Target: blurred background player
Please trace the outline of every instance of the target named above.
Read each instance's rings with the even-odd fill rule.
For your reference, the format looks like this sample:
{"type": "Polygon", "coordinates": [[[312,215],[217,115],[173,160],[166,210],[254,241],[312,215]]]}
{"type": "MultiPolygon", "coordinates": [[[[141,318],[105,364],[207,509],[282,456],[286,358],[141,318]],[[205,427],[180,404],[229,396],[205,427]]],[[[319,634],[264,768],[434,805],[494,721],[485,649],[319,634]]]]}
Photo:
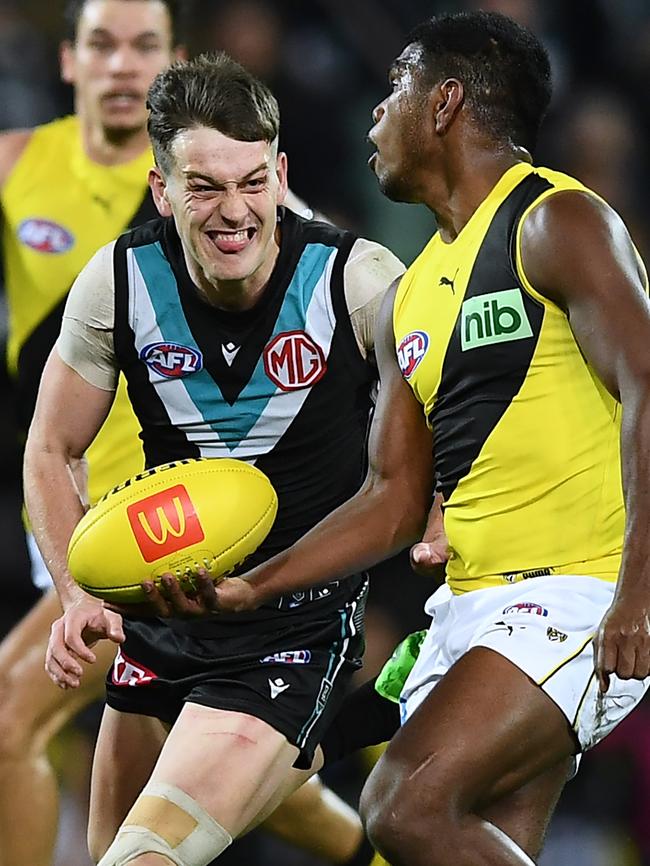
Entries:
{"type": "MultiPolygon", "coordinates": [[[[21,428],[25,433],[30,422],[42,368],[56,336],[68,290],[79,271],[99,246],[124,229],[154,216],[146,179],[152,158],[146,133],[145,96],[153,77],[172,60],[177,39],[171,5],[163,0],[95,0],[70,6],[70,34],[61,49],[61,77],[75,87],[75,114],[37,128],[5,133],[0,140],[0,173],[3,226],[2,244],[9,317],[8,366],[14,381],[21,428]]],[[[0,718],[4,744],[0,766],[0,860],[10,866],[28,862],[46,865],[51,859],[57,825],[57,784],[46,756],[48,741],[73,714],[103,694],[103,678],[93,672],[81,692],[72,698],[51,687],[42,670],[42,655],[51,623],[59,614],[59,603],[38,550],[28,534],[33,580],[45,593],[25,619],[15,627],[0,647],[0,665],[4,678],[0,718]]],[[[135,419],[122,390],[100,437],[88,454],[89,472],[87,491],[91,501],[142,466],[135,419]]],[[[114,649],[104,643],[98,646],[103,668],[109,666],[114,649]]],[[[87,497],[81,466],[78,480],[81,497],[87,497]]]]}
{"type": "MultiPolygon", "coordinates": [[[[6,132],[0,136],[0,199],[3,215],[2,253],[10,321],[8,359],[23,433],[29,427],[41,372],[59,329],[63,307],[72,282],[95,250],[124,230],[156,216],[146,176],[153,160],[146,131],[145,93],[156,74],[184,51],[180,45],[178,14],[174,4],[166,0],[75,0],[67,5],[68,37],[61,47],[61,77],[75,88],[75,114],[32,129],[6,132]]],[[[58,825],[58,784],[46,752],[49,742],[68,720],[104,693],[104,675],[115,652],[109,641],[97,644],[98,663],[90,669],[80,690],[63,692],[52,685],[42,667],[50,624],[61,612],[47,569],[28,531],[28,542],[34,582],[44,592],[33,608],[0,645],[1,699],[0,704],[0,863],[4,866],[50,866],[58,825]]],[[[357,814],[316,779],[268,821],[268,827],[287,840],[299,844],[333,862],[344,863],[359,855],[361,864],[370,857],[357,814]],[[296,810],[309,816],[295,821],[296,810]]],[[[82,500],[96,501],[105,491],[142,468],[143,457],[138,438],[139,429],[122,386],[99,437],[88,452],[88,479],[83,462],[77,468],[77,484],[82,500]]],[[[305,209],[293,195],[289,205],[305,209]]]]}

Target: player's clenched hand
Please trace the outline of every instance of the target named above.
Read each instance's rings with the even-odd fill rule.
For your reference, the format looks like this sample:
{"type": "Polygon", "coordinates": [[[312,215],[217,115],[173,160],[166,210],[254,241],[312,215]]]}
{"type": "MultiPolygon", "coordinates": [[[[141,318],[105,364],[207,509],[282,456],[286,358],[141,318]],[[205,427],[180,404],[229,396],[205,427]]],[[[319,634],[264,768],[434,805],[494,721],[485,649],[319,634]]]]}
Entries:
{"type": "Polygon", "coordinates": [[[650,674],[650,610],[647,603],[642,603],[637,599],[617,599],[604,616],[594,640],[595,669],[602,692],[606,692],[609,687],[610,674],[615,674],[622,679],[643,679],[650,674]]]}
{"type": "Polygon", "coordinates": [[[439,566],[447,562],[449,558],[448,540],[444,530],[442,508],[443,500],[441,494],[436,494],[428,518],[426,528],[421,541],[414,545],[410,551],[410,563],[413,570],[419,575],[428,576],[439,566]]]}
{"type": "Polygon", "coordinates": [[[204,570],[200,570],[194,579],[194,588],[184,590],[178,579],[170,573],[161,575],[159,587],[153,580],[144,581],[141,585],[147,602],[124,605],[107,604],[108,608],[125,616],[173,618],[193,618],[202,617],[217,612],[219,608],[214,588],[213,578],[204,570]]]}
{"type": "Polygon", "coordinates": [[[156,616],[167,617],[196,618],[217,612],[218,608],[213,578],[202,568],[194,579],[195,587],[192,591],[184,591],[178,579],[171,574],[162,575],[160,588],[152,581],[143,582],[142,587],[147,597],[147,603],[156,616]]]}
{"type": "Polygon", "coordinates": [[[63,689],[78,687],[83,673],[81,662],[94,663],[97,658],[90,648],[100,639],[106,638],[118,643],[124,642],[124,634],[120,615],[105,608],[102,603],[85,595],[68,607],[63,615],[53,623],[46,653],[45,668],[52,680],[63,689]]]}

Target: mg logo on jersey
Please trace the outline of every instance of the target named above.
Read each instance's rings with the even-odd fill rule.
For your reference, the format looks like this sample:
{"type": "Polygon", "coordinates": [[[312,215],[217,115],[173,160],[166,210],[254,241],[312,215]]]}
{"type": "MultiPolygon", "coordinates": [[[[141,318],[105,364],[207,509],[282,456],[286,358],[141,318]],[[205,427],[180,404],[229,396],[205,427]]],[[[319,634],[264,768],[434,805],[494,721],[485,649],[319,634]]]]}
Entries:
{"type": "Polygon", "coordinates": [[[532,602],[521,602],[508,606],[503,610],[503,614],[515,614],[519,613],[526,614],[533,614],[545,617],[548,615],[548,610],[539,604],[532,602]]]}
{"type": "Polygon", "coordinates": [[[179,484],[133,503],[127,507],[127,516],[136,541],[145,562],[151,562],[205,540],[205,535],[188,493],[184,485],[179,484]]]}
{"type": "Polygon", "coordinates": [[[118,648],[117,654],[113,664],[112,675],[112,681],[115,686],[138,686],[145,685],[158,678],[154,672],[131,659],[122,652],[121,648],[118,648]]]}
{"type": "Polygon", "coordinates": [[[327,363],[322,350],[304,330],[279,333],[264,349],[263,358],[266,375],[283,391],[293,391],[311,386],[320,380],[327,370],[327,363]]]}
{"type": "Polygon", "coordinates": [[[508,290],[490,293],[467,299],[462,305],[461,322],[461,346],[463,352],[486,345],[523,339],[534,336],[526,314],[520,289],[513,288],[508,290]]]}
{"type": "Polygon", "coordinates": [[[429,343],[429,337],[427,333],[422,331],[413,331],[405,336],[401,341],[397,349],[397,356],[399,365],[402,373],[405,378],[411,377],[427,351],[429,343]]]}
{"type": "Polygon", "coordinates": [[[17,231],[18,238],[24,244],[38,252],[49,254],[57,254],[65,252],[74,245],[74,236],[62,226],[50,220],[37,218],[30,218],[22,221],[19,225],[17,231]]]}
{"type": "Polygon", "coordinates": [[[180,378],[201,370],[203,366],[203,355],[198,349],[175,343],[163,342],[157,342],[145,346],[140,352],[139,358],[149,367],[159,374],[167,378],[174,379],[180,378]]]}

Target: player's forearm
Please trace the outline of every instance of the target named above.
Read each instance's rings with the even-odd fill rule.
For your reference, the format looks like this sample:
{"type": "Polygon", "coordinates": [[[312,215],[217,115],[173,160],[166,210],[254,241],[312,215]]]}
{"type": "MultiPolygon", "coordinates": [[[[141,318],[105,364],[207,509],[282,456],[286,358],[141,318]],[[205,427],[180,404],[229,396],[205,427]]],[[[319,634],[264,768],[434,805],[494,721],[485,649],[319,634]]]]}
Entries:
{"type": "Polygon", "coordinates": [[[72,472],[75,461],[66,458],[65,454],[51,451],[29,440],[25,452],[24,475],[24,493],[26,506],[34,535],[47,567],[53,579],[63,607],[67,607],[84,594],[77,585],[67,569],[67,545],[74,529],[84,513],[72,472]]]}
{"type": "Polygon", "coordinates": [[[402,550],[420,538],[425,523],[428,503],[424,496],[421,503],[393,487],[380,484],[366,487],[357,495],[337,509],[289,549],[279,554],[246,574],[245,579],[253,586],[259,603],[277,596],[306,589],[362,571],[402,550]]]}
{"type": "Polygon", "coordinates": [[[616,596],[633,596],[650,609],[650,550],[648,528],[650,524],[650,382],[644,391],[635,390],[631,395],[623,395],[623,418],[621,440],[622,476],[626,510],[626,524],[622,564],[616,596]]]}

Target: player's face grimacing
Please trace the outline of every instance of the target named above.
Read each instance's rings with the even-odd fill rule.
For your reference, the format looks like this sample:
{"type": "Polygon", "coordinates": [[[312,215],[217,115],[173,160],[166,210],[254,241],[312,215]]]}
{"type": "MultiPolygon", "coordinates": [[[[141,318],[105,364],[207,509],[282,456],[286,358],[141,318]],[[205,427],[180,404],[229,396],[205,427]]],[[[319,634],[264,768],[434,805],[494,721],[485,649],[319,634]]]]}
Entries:
{"type": "Polygon", "coordinates": [[[417,200],[413,188],[418,166],[423,157],[423,146],[422,123],[427,121],[422,111],[427,99],[418,85],[419,68],[418,61],[421,49],[418,45],[413,44],[406,47],[394,63],[389,73],[391,91],[374,109],[372,115],[374,124],[367,136],[376,149],[369,159],[369,164],[376,174],[382,192],[392,200],[410,202],[417,200]]]}
{"type": "Polygon", "coordinates": [[[173,214],[182,242],[189,271],[196,283],[210,294],[210,287],[225,287],[229,293],[236,286],[233,300],[237,307],[243,299],[252,300],[269,279],[279,250],[276,235],[277,207],[285,198],[287,186],[286,156],[277,152],[277,144],[263,141],[248,142],[231,139],[215,129],[198,127],[180,132],[171,144],[171,166],[164,174],[155,169],[150,180],[162,215],[173,214]]]}
{"type": "Polygon", "coordinates": [[[76,111],[87,121],[104,129],[109,137],[145,128],[147,116],[145,104],[147,91],[155,76],[172,61],[172,38],[170,17],[167,6],[154,0],[89,0],[82,9],[78,23],[75,43],[64,43],[62,50],[62,78],[75,86],[76,111]]]}

